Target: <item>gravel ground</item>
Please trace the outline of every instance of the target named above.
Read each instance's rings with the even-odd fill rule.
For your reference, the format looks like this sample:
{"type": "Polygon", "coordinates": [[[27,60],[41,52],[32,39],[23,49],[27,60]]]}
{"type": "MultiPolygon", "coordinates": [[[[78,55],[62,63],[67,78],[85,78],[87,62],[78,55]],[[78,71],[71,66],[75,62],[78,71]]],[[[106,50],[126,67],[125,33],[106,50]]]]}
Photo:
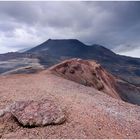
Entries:
{"type": "Polygon", "coordinates": [[[10,118],[10,115],[8,114],[0,118],[0,137],[3,138],[52,138],[50,139],[57,138],[140,138],[140,106],[130,104],[113,98],[107,95],[102,92],[100,92],[93,88],[87,87],[51,74],[47,72],[41,72],[43,73],[26,75],[26,74],[21,75],[1,76],[0,79],[0,109],[2,109],[9,105],[14,101],[25,100],[33,100],[50,99],[58,103],[64,111],[66,116],[66,122],[60,125],[51,125],[43,127],[27,128],[23,127],[15,120],[10,118]]]}

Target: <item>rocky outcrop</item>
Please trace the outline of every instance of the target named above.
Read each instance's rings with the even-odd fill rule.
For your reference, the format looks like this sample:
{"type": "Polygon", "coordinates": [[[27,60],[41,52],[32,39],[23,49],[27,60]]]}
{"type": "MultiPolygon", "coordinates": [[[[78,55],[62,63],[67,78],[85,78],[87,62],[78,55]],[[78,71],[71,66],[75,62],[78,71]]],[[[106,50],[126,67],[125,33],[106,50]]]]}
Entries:
{"type": "Polygon", "coordinates": [[[11,113],[14,118],[23,126],[30,127],[40,126],[44,126],[52,124],[60,124],[64,122],[65,121],[65,117],[64,113],[58,105],[57,105],[52,101],[48,100],[45,100],[41,101],[17,101],[10,106],[9,107],[9,108],[2,111],[0,111],[4,113],[2,114],[1,115],[1,116],[7,113],[11,113]]]}
{"type": "Polygon", "coordinates": [[[117,92],[116,93],[115,84],[115,78],[104,69],[102,68],[100,64],[99,64],[94,61],[85,60],[79,59],[74,58],[74,59],[67,60],[61,63],[54,66],[49,69],[52,73],[67,79],[81,84],[87,86],[93,87],[97,89],[98,90],[102,91],[111,96],[115,98],[120,98],[117,92]]]}

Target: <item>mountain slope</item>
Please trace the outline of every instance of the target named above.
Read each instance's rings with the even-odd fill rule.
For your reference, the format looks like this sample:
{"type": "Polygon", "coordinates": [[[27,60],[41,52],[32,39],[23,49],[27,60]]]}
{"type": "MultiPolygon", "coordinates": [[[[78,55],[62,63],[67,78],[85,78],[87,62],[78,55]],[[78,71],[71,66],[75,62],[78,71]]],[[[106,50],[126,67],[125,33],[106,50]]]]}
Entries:
{"type": "Polygon", "coordinates": [[[48,61],[47,56],[48,57],[52,58],[58,61],[51,61],[52,65],[56,63],[66,59],[75,57],[76,58],[89,59],[96,60],[105,68],[110,72],[115,75],[118,76],[127,81],[138,86],[140,86],[140,59],[138,58],[134,58],[118,55],[106,48],[100,45],[95,44],[93,45],[86,45],[79,41],[75,39],[56,40],[52,40],[50,39],[45,42],[27,51],[27,53],[37,54],[40,58],[40,62],[47,67],[48,65],[48,61]]]}
{"type": "MultiPolygon", "coordinates": [[[[60,125],[50,125],[42,127],[34,127],[32,128],[24,127],[15,119],[11,119],[8,113],[0,118],[0,137],[6,139],[10,138],[15,139],[19,139],[23,138],[27,139],[31,138],[42,139],[46,139],[48,138],[53,139],[57,138],[58,139],[73,139],[71,138],[80,139],[106,138],[127,139],[136,139],[140,138],[140,107],[136,105],[133,105],[111,97],[107,95],[103,92],[99,91],[92,87],[88,87],[74,82],[43,71],[42,73],[26,75],[28,74],[12,75],[4,76],[0,76],[0,90],[1,94],[0,103],[0,110],[6,107],[15,101],[30,100],[37,101],[43,99],[52,100],[64,109],[66,116],[66,122],[60,125]]],[[[27,108],[27,112],[28,111],[34,108],[27,108]]]]}
{"type": "Polygon", "coordinates": [[[43,53],[45,52],[52,55],[54,57],[59,57],[57,58],[64,57],[77,57],[82,58],[89,59],[93,57],[98,57],[98,58],[102,57],[102,59],[109,57],[113,56],[116,57],[116,54],[111,51],[110,50],[103,47],[104,46],[96,45],[88,46],[77,40],[76,39],[54,40],[49,39],[49,40],[46,41],[38,46],[33,48],[26,52],[33,53],[37,54],[42,52],[43,53]]]}
{"type": "Polygon", "coordinates": [[[51,67],[49,69],[52,73],[64,78],[71,80],[86,86],[92,87],[100,91],[102,91],[114,98],[120,99],[119,95],[116,90],[115,87],[115,78],[104,69],[102,68],[100,64],[98,64],[94,61],[90,61],[79,59],[70,59],[51,67]]]}
{"type": "Polygon", "coordinates": [[[108,95],[114,98],[121,99],[127,102],[135,104],[140,105],[140,88],[139,88],[112,75],[107,71],[99,64],[96,62],[92,60],[73,59],[69,59],[71,60],[66,60],[61,63],[58,64],[53,66],[50,68],[49,69],[50,72],[58,76],[81,84],[87,86],[92,87],[98,90],[103,92],[108,95]]]}

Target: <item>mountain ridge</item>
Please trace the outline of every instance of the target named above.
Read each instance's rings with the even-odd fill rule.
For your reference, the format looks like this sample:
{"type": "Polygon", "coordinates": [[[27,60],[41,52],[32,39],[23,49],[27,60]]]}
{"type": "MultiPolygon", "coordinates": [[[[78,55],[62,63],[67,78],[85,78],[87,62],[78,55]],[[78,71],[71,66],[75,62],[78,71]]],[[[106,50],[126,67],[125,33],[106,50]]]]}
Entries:
{"type": "MultiPolygon", "coordinates": [[[[114,75],[119,77],[137,86],[140,86],[140,58],[133,58],[116,54],[102,45],[95,44],[91,45],[87,45],[83,43],[76,39],[50,39],[25,52],[21,53],[17,52],[13,53],[9,53],[0,55],[0,61],[8,61],[12,59],[25,58],[30,58],[30,59],[34,58],[39,60],[40,64],[47,68],[64,60],[74,58],[79,58],[84,59],[95,60],[99,63],[106,69],[114,75]]],[[[4,67],[2,66],[0,65],[0,67],[4,67]]],[[[3,70],[7,70],[6,68],[3,70]]]]}

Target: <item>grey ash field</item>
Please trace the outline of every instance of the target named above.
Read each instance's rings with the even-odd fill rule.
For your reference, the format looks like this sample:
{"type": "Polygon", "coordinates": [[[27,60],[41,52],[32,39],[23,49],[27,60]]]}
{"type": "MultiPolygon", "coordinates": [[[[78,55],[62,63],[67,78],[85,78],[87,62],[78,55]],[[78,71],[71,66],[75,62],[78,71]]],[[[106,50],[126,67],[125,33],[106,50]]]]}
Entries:
{"type": "Polygon", "coordinates": [[[114,53],[102,46],[96,45],[88,46],[75,39],[68,40],[49,40],[32,49],[22,53],[17,52],[13,53],[1,54],[0,57],[0,132],[0,138],[69,138],[140,138],[140,77],[139,73],[140,67],[140,59],[121,56],[114,53]]]}

